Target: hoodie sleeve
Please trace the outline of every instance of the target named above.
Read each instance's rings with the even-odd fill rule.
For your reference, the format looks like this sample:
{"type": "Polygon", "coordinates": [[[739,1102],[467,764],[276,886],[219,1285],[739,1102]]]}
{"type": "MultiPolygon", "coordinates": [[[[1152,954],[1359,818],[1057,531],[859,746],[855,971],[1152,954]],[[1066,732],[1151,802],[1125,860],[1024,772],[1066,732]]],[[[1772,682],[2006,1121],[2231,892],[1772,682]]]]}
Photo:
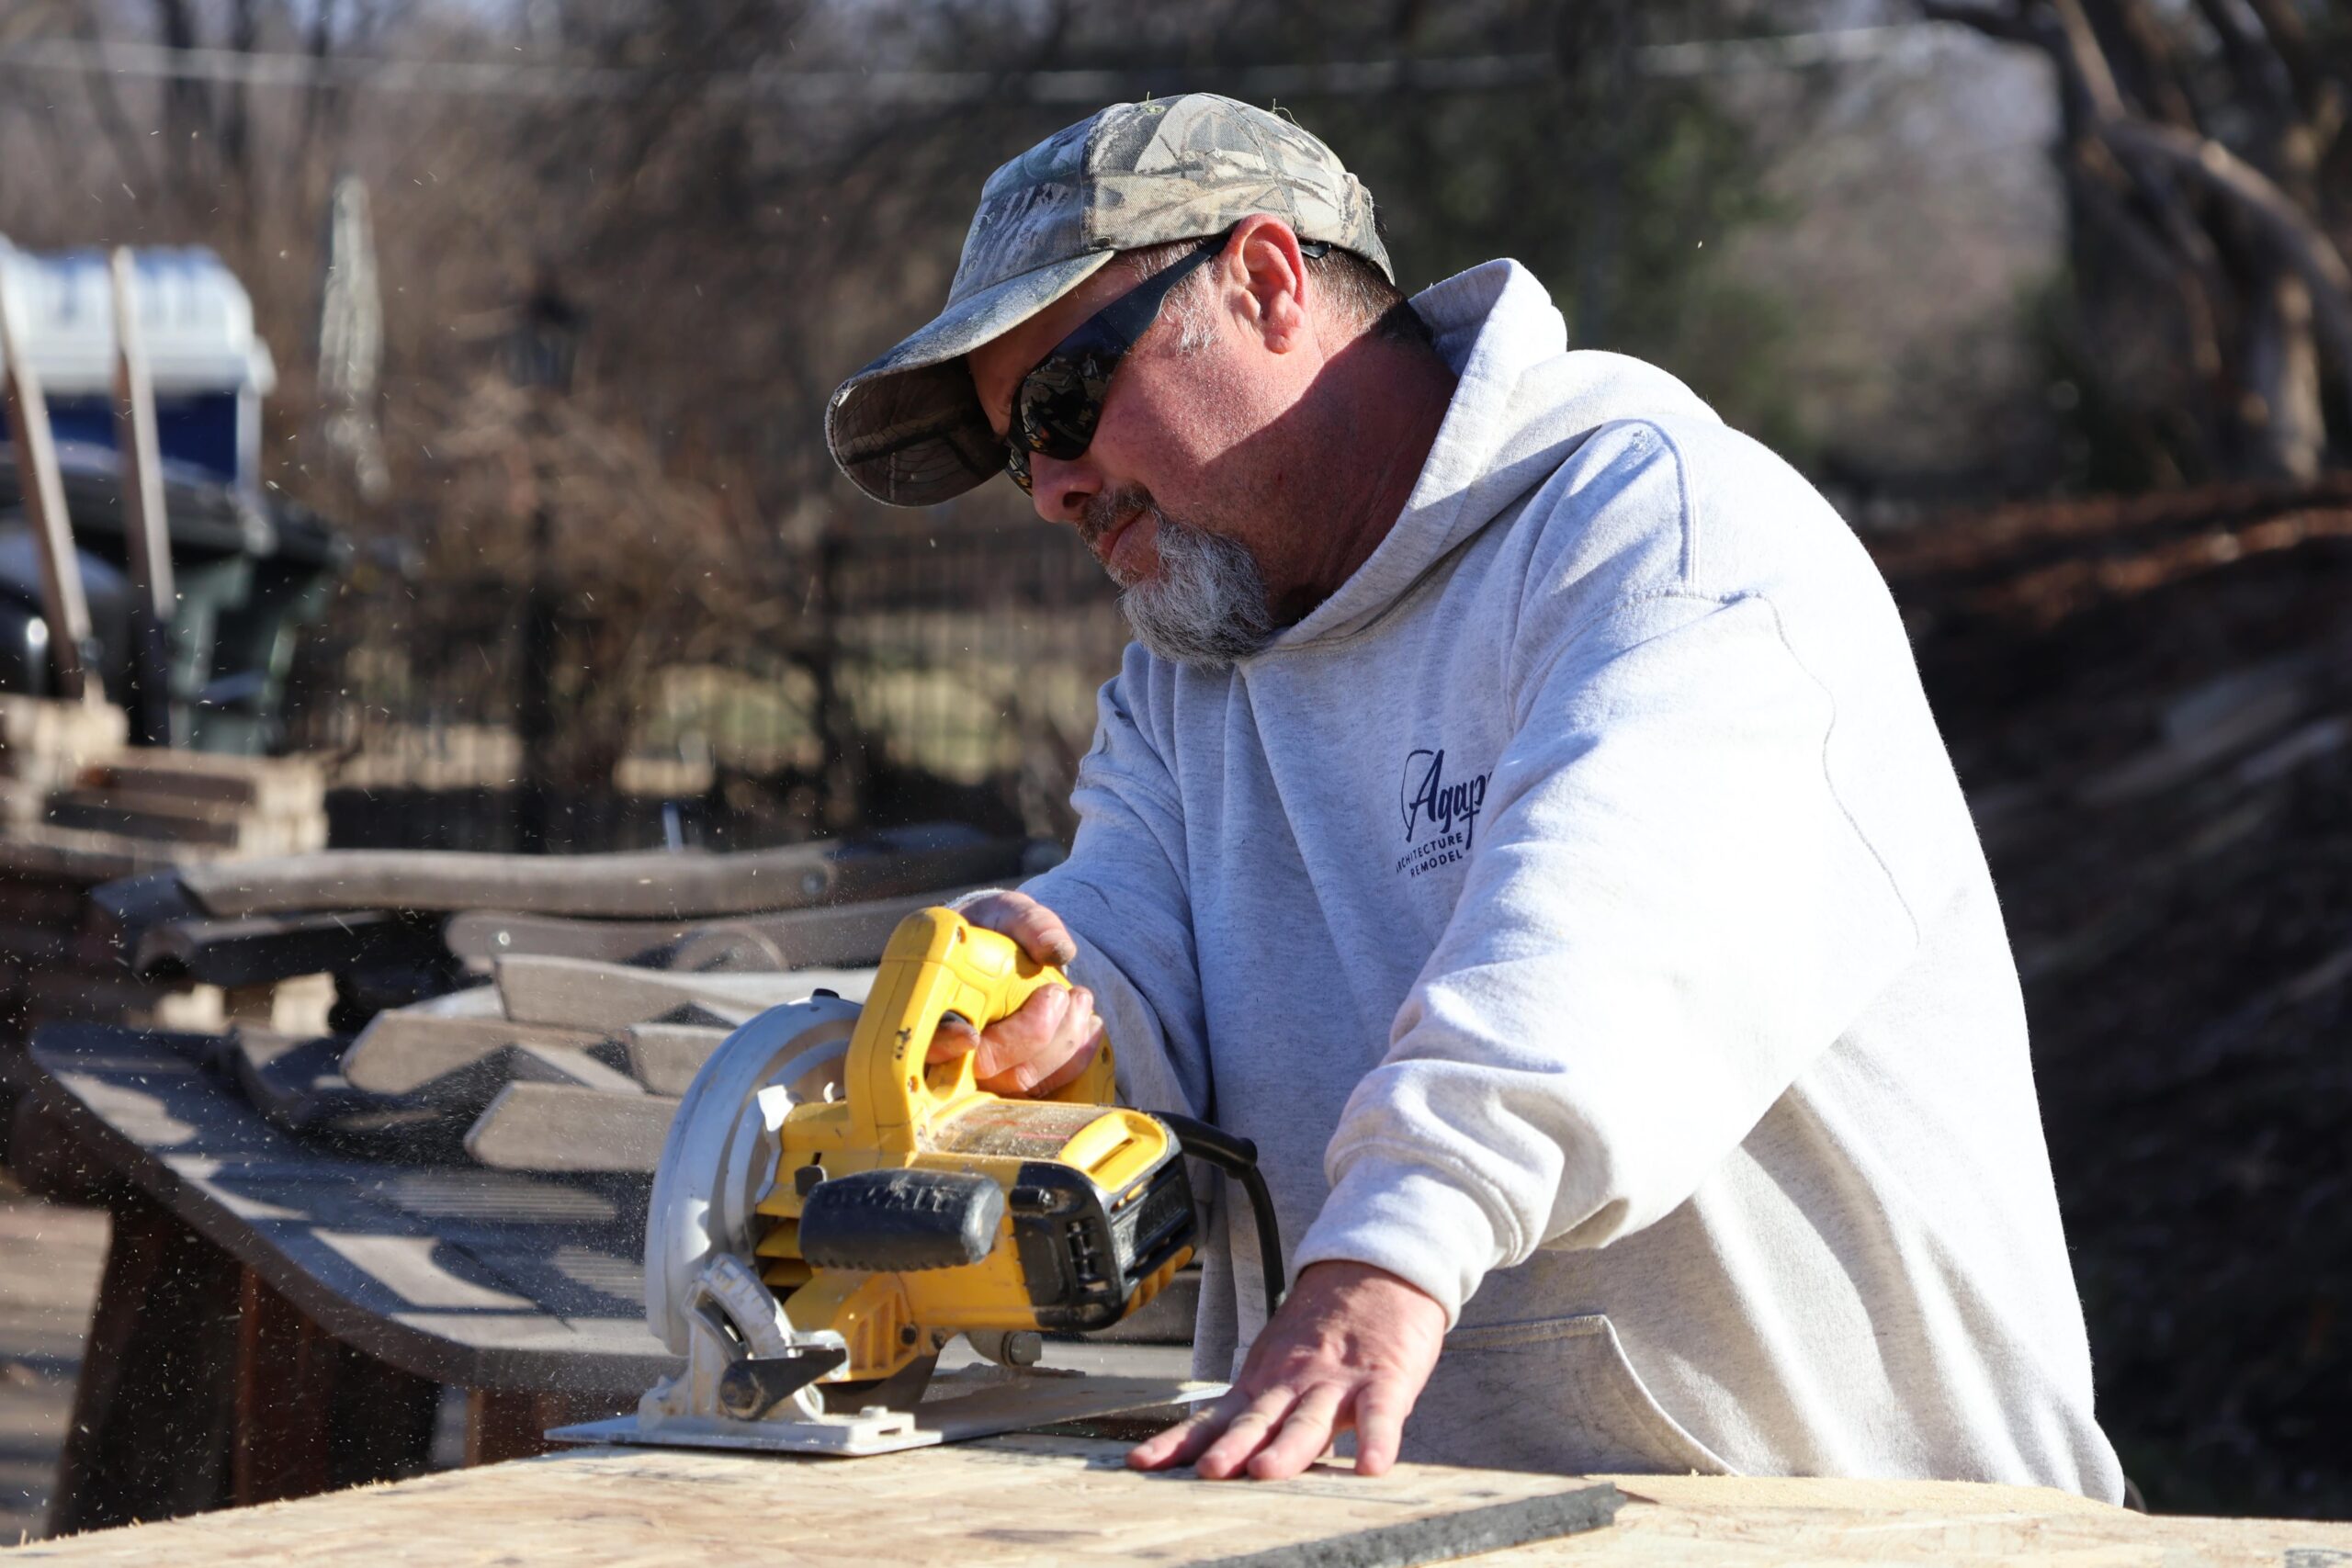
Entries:
{"type": "Polygon", "coordinates": [[[1118,1061],[1120,1087],[1131,1104],[1205,1117],[1212,1113],[1205,1034],[1186,882],[1183,820],[1173,779],[1130,706],[1129,691],[1149,680],[1140,656],[1131,649],[1125,670],[1100,691],[1095,742],[1080,764],[1071,800],[1080,820],[1069,860],[1023,885],[1023,890],[1060,915],[1080,946],[1071,977],[1092,990],[1118,1061]]]}
{"type": "Polygon", "coordinates": [[[1908,960],[1917,931],[1886,870],[1841,803],[1826,765],[1837,714],[1828,692],[1794,656],[1768,599],[1664,592],[1639,595],[1554,637],[1521,637],[1512,737],[1494,769],[1455,912],[1394,1021],[1388,1054],[1351,1093],[1326,1156],[1331,1193],[1295,1260],[1355,1259],[1387,1269],[1428,1291],[1455,1317],[1486,1274],[1545,1247],[1596,1247],[1652,1224],[1680,1204],[1908,960]]]}

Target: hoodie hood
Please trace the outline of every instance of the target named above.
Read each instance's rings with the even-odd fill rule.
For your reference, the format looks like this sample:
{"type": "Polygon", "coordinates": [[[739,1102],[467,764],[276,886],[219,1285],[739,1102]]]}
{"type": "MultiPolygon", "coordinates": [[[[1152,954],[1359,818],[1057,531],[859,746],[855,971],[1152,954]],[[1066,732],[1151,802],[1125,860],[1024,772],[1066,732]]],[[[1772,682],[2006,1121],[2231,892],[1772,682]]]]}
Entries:
{"type": "Polygon", "coordinates": [[[1458,376],[1456,390],[1410,497],[1384,540],[1333,596],[1275,639],[1269,654],[1352,634],[1376,619],[1440,561],[1540,485],[1596,428],[1623,420],[1717,419],[1712,410],[1678,378],[1640,360],[1602,351],[1568,351],[1566,321],[1540,282],[1521,264],[1506,259],[1487,263],[1435,284],[1410,300],[1433,333],[1437,351],[1458,376]]]}

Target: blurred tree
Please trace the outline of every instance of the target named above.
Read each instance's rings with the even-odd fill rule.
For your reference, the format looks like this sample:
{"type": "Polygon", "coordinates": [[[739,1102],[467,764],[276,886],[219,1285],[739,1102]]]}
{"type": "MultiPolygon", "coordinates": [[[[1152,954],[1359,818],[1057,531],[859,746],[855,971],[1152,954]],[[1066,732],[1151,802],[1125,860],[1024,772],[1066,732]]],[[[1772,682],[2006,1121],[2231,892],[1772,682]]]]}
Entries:
{"type": "MultiPolygon", "coordinates": [[[[335,180],[365,180],[381,290],[382,480],[364,491],[347,462],[321,460],[313,419],[274,419],[270,478],[307,502],[399,539],[432,583],[534,576],[531,520],[544,489],[560,521],[554,565],[580,598],[557,691],[569,773],[594,778],[627,743],[638,676],[675,664],[725,665],[811,688],[828,756],[848,764],[862,744],[826,587],[830,545],[871,505],[834,473],[820,437],[825,401],[841,378],[939,307],[981,183],[997,163],[1106,102],[1204,88],[1281,107],[1333,143],[1378,196],[1400,280],[1409,289],[1504,254],[1526,262],[1560,300],[1577,343],[1654,357],[1785,450],[1799,442],[1776,372],[1777,317],[1724,266],[1731,232],[1769,216],[1755,176],[1767,149],[1702,76],[1651,69],[1659,48],[1755,30],[1757,0],[545,0],[490,6],[384,0],[25,0],[0,10],[0,47],[37,39],[40,64],[0,59],[0,73],[44,92],[0,92],[0,144],[18,151],[0,188],[0,227],[25,244],[208,243],[251,288],[264,334],[280,350],[280,402],[305,409],[343,396],[294,345],[312,342],[335,180]],[[587,323],[560,428],[536,417],[499,361],[538,276],[558,276],[587,323]]],[[[925,522],[941,529],[1003,530],[1012,548],[1038,549],[1016,491],[991,485],[925,522]]],[[[444,596],[423,584],[410,611],[416,669],[492,661],[435,634],[444,596]]]]}
{"type": "Polygon", "coordinates": [[[2347,151],[2341,135],[2352,74],[2352,32],[2341,7],[2290,0],[1920,0],[1923,13],[2043,51],[2055,65],[2064,120],[2055,153],[2070,200],[2069,276],[2062,308],[2046,314],[2060,367],[2080,389],[2080,423],[2100,446],[2092,478],[2117,485],[2238,476],[2313,478],[2352,412],[2352,397],[2323,393],[2322,363],[2352,378],[2352,274],[2337,243],[2347,221],[2347,151]]]}
{"type": "Polygon", "coordinates": [[[749,458],[767,518],[817,520],[850,500],[817,442],[823,402],[839,377],[937,308],[981,181],[1001,159],[1105,101],[1204,88],[1280,107],[1334,144],[1376,194],[1401,281],[1410,288],[1499,254],[1516,255],[1554,289],[1580,344],[1645,355],[1684,375],[1737,422],[1797,445],[1770,369],[1780,324],[1768,302],[1712,265],[1732,231],[1770,216],[1758,182],[1762,139],[1720,107],[1704,78],[1645,73],[1646,47],[1748,24],[1744,7],[1716,0],[1467,0],[1453,5],[1309,0],[1271,8],[1217,0],[1179,9],[1139,0],[1012,6],[999,0],[882,0],[858,6],[721,0],[601,0],[563,12],[565,57],[604,67],[647,67],[636,87],[593,115],[553,102],[524,116],[515,135],[543,198],[518,219],[577,261],[572,272],[628,307],[599,311],[608,360],[639,367],[629,392],[660,428],[693,426],[702,447],[749,458]],[[647,375],[692,349],[692,376],[647,375]],[[853,64],[873,90],[842,90],[853,64]]]}

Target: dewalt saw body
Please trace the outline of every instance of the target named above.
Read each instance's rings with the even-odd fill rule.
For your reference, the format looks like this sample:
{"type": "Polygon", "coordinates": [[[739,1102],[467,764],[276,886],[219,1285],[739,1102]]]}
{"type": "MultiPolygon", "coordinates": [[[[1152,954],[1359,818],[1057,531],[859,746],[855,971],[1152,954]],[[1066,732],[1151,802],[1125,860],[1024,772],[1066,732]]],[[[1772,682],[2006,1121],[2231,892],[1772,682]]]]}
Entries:
{"type": "Polygon", "coordinates": [[[1147,1304],[1194,1255],[1197,1220],[1185,1155],[1214,1162],[1242,1179],[1271,1244],[1272,1218],[1250,1146],[1198,1122],[1118,1106],[1107,1043],[1078,1080],[1046,1100],[1005,1099],[978,1087],[969,1053],[928,1064],[934,1033],[952,1015],[982,1030],[1064,976],[998,934],[939,908],[910,915],[892,936],[863,1009],[826,993],[765,1011],[734,1032],[700,1069],[673,1119],[652,1190],[645,1246],[648,1325],[687,1364],[646,1394],[636,1416],[550,1433],[565,1438],[860,1454],[1215,1396],[1219,1384],[1060,1373],[1039,1366],[1042,1334],[1107,1328],[1147,1304]],[[979,1353],[976,1366],[933,1377],[939,1355],[960,1335],[979,1353]]]}

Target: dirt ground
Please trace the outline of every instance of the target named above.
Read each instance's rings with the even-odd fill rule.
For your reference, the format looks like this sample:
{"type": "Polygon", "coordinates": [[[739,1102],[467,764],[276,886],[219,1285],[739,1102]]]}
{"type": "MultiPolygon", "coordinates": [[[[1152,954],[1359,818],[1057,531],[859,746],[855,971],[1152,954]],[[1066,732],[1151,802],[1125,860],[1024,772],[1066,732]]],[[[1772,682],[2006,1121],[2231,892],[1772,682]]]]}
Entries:
{"type": "Polygon", "coordinates": [[[1977,815],[2024,978],[2046,1130],[2092,1338],[2102,1422],[2156,1510],[2352,1517],[2352,490],[2308,493],[2228,490],[2148,502],[2035,507],[1929,529],[1878,550],[1912,626],[1924,677],[1977,815]]]}
{"type": "Polygon", "coordinates": [[[59,1206],[28,1196],[0,1171],[0,1546],[40,1535],[57,1461],[70,1417],[74,1389],[104,1261],[108,1226],[104,1211],[59,1206]]]}

